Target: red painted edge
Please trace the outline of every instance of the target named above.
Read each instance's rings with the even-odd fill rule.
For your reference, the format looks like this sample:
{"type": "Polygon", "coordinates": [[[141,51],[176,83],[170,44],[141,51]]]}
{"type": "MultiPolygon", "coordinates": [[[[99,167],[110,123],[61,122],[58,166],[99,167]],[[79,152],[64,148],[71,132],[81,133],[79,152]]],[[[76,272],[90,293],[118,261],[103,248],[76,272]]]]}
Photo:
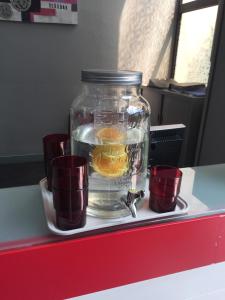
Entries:
{"type": "Polygon", "coordinates": [[[34,16],[56,16],[56,9],[46,8],[42,8],[41,7],[40,12],[31,12],[30,15],[30,21],[33,22],[34,22],[34,16]]]}
{"type": "Polygon", "coordinates": [[[64,0],[60,1],[54,0],[41,0],[41,2],[48,2],[52,3],[67,4],[77,4],[77,0],[64,0]]]}
{"type": "Polygon", "coordinates": [[[3,253],[5,253],[12,250],[19,249],[27,247],[33,247],[34,245],[38,245],[51,242],[56,242],[57,240],[57,238],[51,234],[48,234],[50,235],[31,237],[33,238],[19,239],[21,240],[15,240],[3,242],[0,243],[0,254],[2,251],[6,251],[3,253]]]}
{"type": "Polygon", "coordinates": [[[0,277],[0,291],[1,299],[18,299],[18,295],[25,299],[46,299],[64,299],[136,282],[186,270],[218,262],[225,260],[225,218],[225,214],[164,224],[141,227],[72,240],[9,251],[0,252],[0,264],[1,268],[0,277]]]}

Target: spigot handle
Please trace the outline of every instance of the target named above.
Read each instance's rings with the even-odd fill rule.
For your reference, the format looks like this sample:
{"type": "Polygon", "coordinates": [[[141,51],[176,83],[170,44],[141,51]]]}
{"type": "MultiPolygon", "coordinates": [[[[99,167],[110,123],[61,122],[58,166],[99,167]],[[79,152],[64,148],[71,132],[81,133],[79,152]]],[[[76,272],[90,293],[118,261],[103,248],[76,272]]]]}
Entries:
{"type": "Polygon", "coordinates": [[[125,205],[127,206],[131,213],[132,217],[136,218],[137,216],[137,211],[135,203],[136,205],[137,200],[144,197],[144,192],[142,190],[138,191],[134,190],[128,190],[127,196],[126,200],[124,200],[125,205]]]}

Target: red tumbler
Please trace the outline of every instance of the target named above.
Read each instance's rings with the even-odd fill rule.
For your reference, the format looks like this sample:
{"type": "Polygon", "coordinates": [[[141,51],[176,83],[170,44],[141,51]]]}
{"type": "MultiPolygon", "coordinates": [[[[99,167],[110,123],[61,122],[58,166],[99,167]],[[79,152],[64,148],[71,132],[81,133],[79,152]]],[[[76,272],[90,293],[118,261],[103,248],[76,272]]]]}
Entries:
{"type": "Polygon", "coordinates": [[[180,191],[180,188],[182,176],[182,172],[178,168],[169,166],[153,166],[150,171],[150,185],[149,183],[150,196],[149,207],[154,211],[160,213],[169,212],[175,210],[177,202],[177,197],[180,191]]]}
{"type": "Polygon", "coordinates": [[[82,227],[86,224],[86,210],[88,203],[88,170],[87,161],[84,157],[77,156],[71,155],[73,156],[63,156],[55,158],[52,162],[52,185],[53,201],[56,212],[56,225],[59,229],[64,230],[69,230],[82,227]]]}
{"type": "Polygon", "coordinates": [[[48,184],[48,188],[51,192],[52,188],[52,170],[51,163],[52,159],[56,158],[56,157],[64,155],[69,154],[69,135],[67,134],[49,134],[51,135],[46,135],[43,139],[44,160],[45,166],[45,172],[47,179],[48,184]]]}

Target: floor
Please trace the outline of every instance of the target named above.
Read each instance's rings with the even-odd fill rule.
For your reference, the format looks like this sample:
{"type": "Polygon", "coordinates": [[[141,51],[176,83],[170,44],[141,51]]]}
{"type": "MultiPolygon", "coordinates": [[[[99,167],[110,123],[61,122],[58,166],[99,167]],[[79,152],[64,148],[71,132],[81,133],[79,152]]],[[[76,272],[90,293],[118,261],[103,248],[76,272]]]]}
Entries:
{"type": "Polygon", "coordinates": [[[44,163],[39,161],[40,162],[33,162],[6,164],[1,164],[0,167],[0,188],[13,187],[17,186],[32,185],[37,184],[40,180],[41,179],[45,177],[44,167],[44,163]]]}
{"type": "Polygon", "coordinates": [[[119,299],[128,300],[134,300],[138,299],[145,300],[225,300],[225,262],[222,263],[214,264],[207,266],[186,271],[161,277],[136,283],[115,288],[79,297],[71,298],[69,299],[89,300],[115,300],[119,299]]]}

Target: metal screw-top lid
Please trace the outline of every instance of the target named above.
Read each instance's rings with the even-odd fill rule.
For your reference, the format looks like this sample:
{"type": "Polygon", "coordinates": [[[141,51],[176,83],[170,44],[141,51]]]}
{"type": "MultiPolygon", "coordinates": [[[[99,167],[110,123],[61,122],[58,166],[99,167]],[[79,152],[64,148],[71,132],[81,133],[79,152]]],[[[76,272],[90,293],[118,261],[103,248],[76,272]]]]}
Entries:
{"type": "Polygon", "coordinates": [[[102,84],[117,85],[140,85],[142,81],[142,72],[137,71],[115,70],[102,70],[98,69],[90,70],[92,69],[88,69],[86,70],[82,70],[81,79],[82,81],[86,82],[102,84]]]}

